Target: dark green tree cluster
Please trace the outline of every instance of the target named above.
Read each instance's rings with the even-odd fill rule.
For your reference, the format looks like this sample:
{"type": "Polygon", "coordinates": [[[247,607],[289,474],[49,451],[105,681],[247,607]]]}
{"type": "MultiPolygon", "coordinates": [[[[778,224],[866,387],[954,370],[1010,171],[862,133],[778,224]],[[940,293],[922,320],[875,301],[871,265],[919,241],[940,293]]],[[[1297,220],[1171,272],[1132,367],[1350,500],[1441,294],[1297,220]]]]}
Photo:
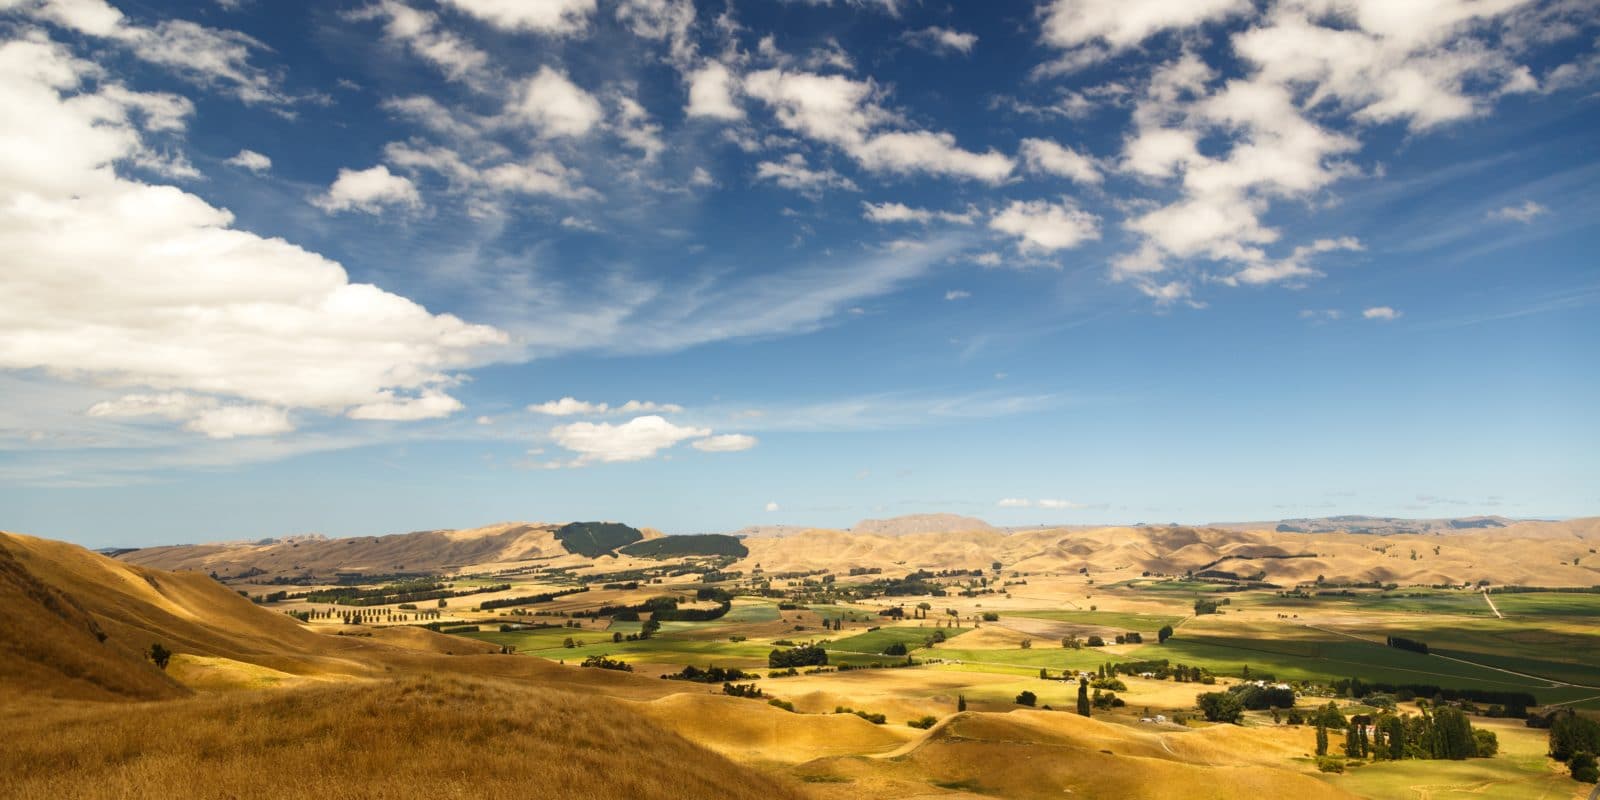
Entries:
{"type": "Polygon", "coordinates": [[[674,674],[661,675],[662,679],[707,683],[723,683],[758,677],[756,674],[744,672],[736,668],[724,668],[713,665],[703,669],[689,664],[679,672],[674,674]]]}
{"type": "Polygon", "coordinates": [[[596,654],[587,657],[580,665],[586,668],[595,668],[618,671],[633,672],[633,667],[629,664],[619,660],[615,660],[603,655],[596,654]]]}
{"type": "Polygon", "coordinates": [[[161,670],[165,670],[167,667],[173,654],[169,649],[159,643],[153,643],[148,652],[148,656],[153,663],[161,670]]]}
{"type": "Polygon", "coordinates": [[[1573,778],[1579,781],[1591,783],[1600,782],[1600,769],[1597,765],[1596,754],[1600,754],[1600,723],[1590,718],[1579,716],[1569,710],[1556,713],[1550,720],[1549,739],[1549,753],[1552,758],[1566,763],[1573,778]]]}
{"type": "Polygon", "coordinates": [[[807,644],[785,649],[774,649],[769,654],[769,667],[776,668],[794,668],[810,666],[820,666],[828,664],[828,657],[826,651],[819,646],[807,644]]]}
{"type": "Polygon", "coordinates": [[[1245,708],[1238,695],[1232,692],[1208,692],[1197,695],[1197,704],[1208,721],[1216,722],[1239,723],[1243,715],[1245,708]]]}
{"type": "Polygon", "coordinates": [[[1091,705],[1087,678],[1080,677],[1076,709],[1079,715],[1087,717],[1091,716],[1091,705]]]}

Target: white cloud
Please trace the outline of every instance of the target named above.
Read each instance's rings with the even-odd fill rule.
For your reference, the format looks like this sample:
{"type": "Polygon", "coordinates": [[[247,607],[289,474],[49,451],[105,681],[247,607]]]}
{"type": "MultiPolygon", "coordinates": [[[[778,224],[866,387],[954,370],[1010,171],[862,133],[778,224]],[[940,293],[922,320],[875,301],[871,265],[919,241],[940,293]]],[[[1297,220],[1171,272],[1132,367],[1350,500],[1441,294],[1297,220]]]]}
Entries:
{"type": "Polygon", "coordinates": [[[384,421],[413,421],[446,417],[465,407],[460,401],[437,390],[431,390],[414,397],[395,397],[390,393],[389,398],[379,402],[362,405],[350,410],[346,415],[353,419],[384,421]]]}
{"type": "Polygon", "coordinates": [[[585,30],[596,7],[596,0],[442,0],[446,4],[503,30],[520,31],[559,35],[579,33],[585,30]]]}
{"type": "Polygon", "coordinates": [[[554,427],[550,433],[555,442],[564,448],[578,454],[577,465],[639,461],[653,457],[659,452],[685,440],[706,437],[712,433],[709,429],[678,426],[657,415],[649,415],[635,418],[623,424],[580,422],[554,427]]]}
{"type": "MultiPolygon", "coordinates": [[[[112,167],[146,147],[129,105],[82,87],[83,79],[99,71],[38,35],[0,44],[0,94],[8,111],[0,121],[0,204],[0,311],[0,370],[42,370],[58,378],[153,391],[159,413],[175,419],[180,393],[241,400],[266,410],[193,401],[191,427],[210,436],[286,431],[288,409],[305,408],[332,413],[449,386],[454,371],[482,363],[510,341],[502,331],[427,312],[421,305],[368,284],[352,284],[339,264],[279,239],[267,239],[232,227],[232,215],[174,187],[124,179],[112,167]]],[[[101,407],[101,414],[128,409],[127,403],[101,407]]]]}
{"type": "Polygon", "coordinates": [[[1386,306],[1378,306],[1365,309],[1362,314],[1365,319],[1374,319],[1384,321],[1391,321],[1400,317],[1403,313],[1393,308],[1386,306]]]}
{"type": "Polygon", "coordinates": [[[381,164],[364,170],[353,170],[341,168],[336,179],[326,193],[312,199],[312,203],[328,213],[354,210],[377,215],[390,207],[417,209],[422,206],[421,196],[413,183],[405,177],[391,173],[387,167],[381,164]]]}
{"type": "Polygon", "coordinates": [[[638,151],[646,161],[653,161],[667,147],[661,138],[661,126],[652,121],[647,111],[634,98],[619,96],[614,99],[617,107],[615,133],[626,145],[638,151]]]}
{"type": "Polygon", "coordinates": [[[902,37],[907,41],[932,51],[939,52],[969,54],[978,41],[977,35],[937,26],[931,26],[917,31],[908,32],[902,37]]]}
{"type": "Polygon", "coordinates": [[[1511,205],[1490,211],[1487,215],[1488,219],[1520,222],[1525,224],[1530,222],[1535,218],[1544,214],[1548,213],[1548,209],[1539,203],[1529,200],[1519,205],[1511,205]]]}
{"type": "Polygon", "coordinates": [[[182,427],[187,430],[203,434],[214,439],[231,439],[237,437],[264,436],[292,432],[294,427],[283,409],[257,405],[226,405],[202,411],[182,427]]]}
{"type": "Polygon", "coordinates": [[[172,420],[179,420],[191,417],[200,411],[214,406],[216,402],[213,398],[201,397],[181,392],[169,392],[154,394],[129,394],[113,400],[102,401],[94,404],[85,412],[92,417],[137,417],[154,416],[172,420]]]}
{"type": "Polygon", "coordinates": [[[959,224],[971,224],[977,220],[977,210],[971,209],[960,213],[913,208],[897,202],[874,203],[863,202],[863,218],[879,224],[889,223],[908,222],[926,224],[935,220],[959,224]]]}
{"type": "Polygon", "coordinates": [[[725,64],[718,61],[709,61],[701,67],[688,74],[689,98],[685,112],[688,117],[703,117],[729,121],[743,119],[746,114],[734,98],[739,83],[738,79],[725,64]]]}
{"type": "Polygon", "coordinates": [[[1302,309],[1298,314],[1299,318],[1319,322],[1326,322],[1337,321],[1343,317],[1343,311],[1336,309],[1302,309]]]}
{"type": "Polygon", "coordinates": [[[616,412],[622,414],[629,414],[653,412],[668,413],[680,413],[684,410],[682,406],[670,403],[659,403],[648,401],[629,400],[617,408],[616,412]]]}
{"type": "Polygon", "coordinates": [[[774,501],[770,501],[764,505],[764,510],[767,512],[776,512],[780,510],[780,505],[774,501]]]}
{"type": "Polygon", "coordinates": [[[899,118],[877,103],[878,88],[870,81],[856,81],[844,76],[769,69],[751,73],[744,82],[745,93],[771,107],[780,125],[812,138],[838,147],[869,171],[906,175],[923,174],[971,179],[993,184],[1003,182],[1014,170],[1012,159],[992,150],[980,154],[960,148],[951,133],[923,131],[881,130],[899,118]]]}
{"type": "Polygon", "coordinates": [[[1078,183],[1089,185],[1099,185],[1103,179],[1093,159],[1049,140],[1031,138],[1023,140],[1019,153],[1030,171],[1063,177],[1078,183]]]}
{"type": "Polygon", "coordinates": [[[972,296],[970,291],[956,289],[947,291],[944,296],[945,301],[954,301],[966,299],[972,296]]]}
{"type": "Polygon", "coordinates": [[[1038,507],[1042,508],[1059,510],[1076,509],[1084,508],[1083,504],[1081,504],[1061,499],[1039,499],[1037,502],[1038,507]]]}
{"type": "Polygon", "coordinates": [[[534,76],[525,80],[518,89],[517,96],[508,109],[508,115],[532,126],[538,135],[545,138],[570,137],[581,137],[587,134],[602,121],[603,113],[600,103],[590,94],[576,85],[563,73],[544,65],[534,76]]]}
{"type": "Polygon", "coordinates": [[[1098,217],[1067,202],[1057,203],[1041,200],[1031,201],[1015,201],[989,221],[989,228],[1020,238],[1020,249],[1050,252],[1075,247],[1085,241],[1099,239],[1098,217]]]}
{"type": "Polygon", "coordinates": [[[580,401],[570,396],[539,404],[527,406],[527,410],[534,413],[556,416],[597,415],[606,413],[610,408],[606,403],[592,403],[585,401],[580,401]]]}
{"type": "Polygon", "coordinates": [[[437,15],[416,9],[398,0],[381,0],[375,4],[351,13],[350,18],[359,20],[384,19],[384,35],[387,40],[403,44],[419,57],[437,67],[451,80],[472,81],[480,79],[489,62],[488,55],[457,35],[439,27],[437,15]]]}
{"type": "Polygon", "coordinates": [[[601,229],[597,224],[590,220],[585,218],[574,216],[567,216],[562,219],[559,224],[564,228],[589,232],[597,232],[601,229]]]}
{"type": "Polygon", "coordinates": [[[856,184],[848,178],[831,169],[812,169],[802,154],[790,153],[780,161],[762,161],[757,166],[756,180],[770,180],[782,187],[814,196],[826,188],[836,188],[848,191],[858,191],[856,184]]]}
{"type": "Polygon", "coordinates": [[[616,11],[616,19],[635,35],[647,39],[668,41],[672,61],[680,67],[690,62],[695,54],[695,47],[688,33],[695,20],[695,10],[693,0],[619,0],[616,11]]]}
{"type": "Polygon", "coordinates": [[[1035,507],[1043,509],[1062,510],[1080,509],[1086,507],[1082,504],[1060,499],[1043,498],[1035,499],[1010,497],[999,500],[997,506],[1004,508],[1031,508],[1035,507]]]}
{"type": "Polygon", "coordinates": [[[260,174],[270,170],[272,163],[270,158],[253,150],[243,149],[239,153],[224,162],[230,165],[235,166],[260,174]]]}
{"type": "Polygon", "coordinates": [[[286,103],[291,100],[282,91],[276,77],[249,63],[252,52],[267,49],[262,43],[240,32],[207,27],[183,20],[165,20],[150,28],[131,24],[120,11],[102,0],[8,0],[5,6],[89,36],[106,39],[128,48],[138,58],[169,69],[193,82],[222,89],[246,103],[286,103]]]}
{"type": "Polygon", "coordinates": [[[985,268],[992,268],[999,267],[1003,262],[1003,258],[1000,253],[991,251],[977,254],[972,258],[973,262],[985,268]]]}
{"type": "Polygon", "coordinates": [[[743,434],[722,434],[696,440],[690,444],[696,449],[706,452],[735,452],[747,450],[756,446],[758,442],[756,437],[743,434]]]}
{"type": "MultiPolygon", "coordinates": [[[[1135,249],[1115,259],[1111,275],[1167,302],[1190,296],[1190,275],[1162,276],[1174,270],[1203,271],[1203,278],[1225,285],[1299,284],[1319,274],[1311,256],[1360,247],[1352,238],[1332,237],[1281,252],[1283,232],[1263,221],[1277,201],[1310,202],[1340,179],[1360,172],[1344,159],[1361,148],[1360,137],[1375,123],[1402,123],[1415,133],[1485,113],[1494,98],[1538,88],[1527,69],[1514,61],[1509,38],[1496,39],[1495,30],[1522,0],[1436,0],[1397,4],[1382,0],[1281,0],[1227,39],[1233,57],[1245,66],[1243,75],[1222,82],[1194,47],[1154,72],[1134,110],[1134,129],[1124,142],[1121,166],[1126,171],[1164,189],[1176,183],[1177,197],[1133,215],[1124,225],[1140,239],[1135,249]]],[[[1249,10],[1249,3],[1111,3],[1059,0],[1050,9],[1068,23],[1058,30],[1060,46],[1082,45],[1097,36],[1112,46],[1132,46],[1154,31],[1182,28],[1249,10]]]]}
{"type": "Polygon", "coordinates": [[[1116,50],[1134,47],[1153,35],[1169,30],[1180,30],[1252,11],[1251,0],[1052,0],[1041,10],[1043,39],[1049,44],[1061,48],[1077,48],[1100,40],[1116,50]]]}

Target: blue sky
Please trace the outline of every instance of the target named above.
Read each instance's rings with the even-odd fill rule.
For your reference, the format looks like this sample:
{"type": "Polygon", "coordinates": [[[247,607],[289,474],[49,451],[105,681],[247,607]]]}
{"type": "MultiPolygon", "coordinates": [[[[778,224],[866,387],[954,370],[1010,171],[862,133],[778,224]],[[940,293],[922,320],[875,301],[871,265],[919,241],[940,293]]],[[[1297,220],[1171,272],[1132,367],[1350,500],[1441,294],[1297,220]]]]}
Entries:
{"type": "Polygon", "coordinates": [[[682,533],[778,523],[842,526],[868,516],[947,510],[1009,524],[1248,520],[1331,514],[1577,516],[1600,513],[1600,262],[1600,21],[1588,2],[1311,0],[1049,0],[961,4],[897,0],[379,0],[331,3],[0,0],[0,203],[0,527],[103,546],[316,533],[351,535],[525,520],[616,519],[682,533]]]}

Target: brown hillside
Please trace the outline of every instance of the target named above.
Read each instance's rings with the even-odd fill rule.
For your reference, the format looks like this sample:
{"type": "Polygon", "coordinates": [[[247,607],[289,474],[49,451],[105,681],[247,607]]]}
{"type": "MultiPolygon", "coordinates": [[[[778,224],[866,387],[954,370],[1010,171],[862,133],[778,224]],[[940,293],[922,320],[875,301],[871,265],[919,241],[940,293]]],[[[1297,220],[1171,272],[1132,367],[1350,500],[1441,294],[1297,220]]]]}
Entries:
{"type": "Polygon", "coordinates": [[[779,800],[802,797],[797,790],[694,745],[608,699],[497,681],[422,677],[392,682],[206,696],[140,705],[134,714],[126,704],[71,704],[0,711],[0,736],[10,744],[0,753],[0,796],[22,800],[122,798],[315,798],[319,799],[541,797],[568,798],[741,798],[779,800]]]}
{"type": "Polygon", "coordinates": [[[371,574],[410,573],[445,574],[476,565],[549,559],[549,564],[582,563],[588,560],[569,554],[553,535],[558,526],[514,522],[460,530],[440,530],[388,535],[332,539],[299,537],[260,544],[246,543],[165,546],[140,549],[118,554],[121,561],[175,571],[215,572],[219,577],[236,577],[251,569],[265,572],[263,577],[312,575],[330,577],[341,571],[371,574]]]}

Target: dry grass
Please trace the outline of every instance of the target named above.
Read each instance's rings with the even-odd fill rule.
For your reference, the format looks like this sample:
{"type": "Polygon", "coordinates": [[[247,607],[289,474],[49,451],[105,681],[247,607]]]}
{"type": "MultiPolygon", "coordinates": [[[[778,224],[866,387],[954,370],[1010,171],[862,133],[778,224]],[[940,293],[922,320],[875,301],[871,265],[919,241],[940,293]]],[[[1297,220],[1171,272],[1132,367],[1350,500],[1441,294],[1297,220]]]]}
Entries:
{"type": "Polygon", "coordinates": [[[0,795],[17,800],[168,798],[285,798],[352,799],[531,797],[592,798],[746,798],[772,800],[801,797],[797,789],[734,764],[647,721],[611,700],[494,681],[425,677],[386,682],[210,696],[147,704],[43,704],[0,712],[0,795]]]}

